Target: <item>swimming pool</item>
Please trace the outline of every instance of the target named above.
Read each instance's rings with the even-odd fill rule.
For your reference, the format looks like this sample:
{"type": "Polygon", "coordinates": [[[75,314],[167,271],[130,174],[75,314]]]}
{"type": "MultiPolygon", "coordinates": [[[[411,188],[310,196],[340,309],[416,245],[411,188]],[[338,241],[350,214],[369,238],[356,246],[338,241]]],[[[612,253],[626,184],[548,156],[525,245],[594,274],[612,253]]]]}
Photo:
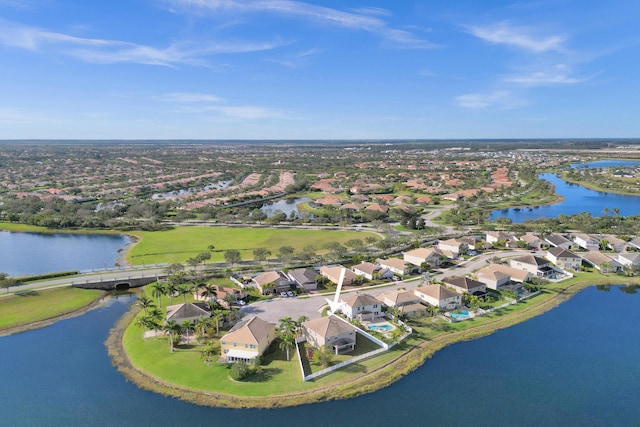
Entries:
{"type": "Polygon", "coordinates": [[[468,311],[461,311],[457,313],[451,311],[450,316],[453,318],[461,318],[470,316],[468,311]]]}
{"type": "Polygon", "coordinates": [[[392,330],[393,328],[393,326],[387,324],[379,325],[374,325],[370,324],[366,326],[369,330],[376,331],[382,331],[387,332],[392,330]]]}

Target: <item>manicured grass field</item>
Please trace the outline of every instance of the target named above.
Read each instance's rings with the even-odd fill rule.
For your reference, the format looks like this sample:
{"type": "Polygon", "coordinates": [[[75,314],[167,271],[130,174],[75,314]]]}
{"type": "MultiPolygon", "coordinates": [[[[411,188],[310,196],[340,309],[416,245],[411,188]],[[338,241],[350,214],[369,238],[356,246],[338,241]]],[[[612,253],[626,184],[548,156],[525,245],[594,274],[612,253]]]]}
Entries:
{"type": "Polygon", "coordinates": [[[102,296],[104,291],[94,290],[88,290],[68,287],[31,291],[0,298],[0,331],[29,324],[73,312],[86,306],[102,296]]]}
{"type": "Polygon", "coordinates": [[[132,264],[147,264],[184,262],[202,252],[206,252],[209,245],[213,245],[215,249],[212,255],[211,262],[224,261],[224,251],[229,250],[239,250],[243,260],[253,259],[253,249],[260,248],[266,248],[272,252],[272,257],[276,256],[280,247],[291,246],[299,253],[305,246],[312,245],[316,247],[318,252],[322,252],[326,243],[337,242],[343,243],[351,239],[363,239],[371,234],[366,232],[331,230],[285,229],[267,228],[199,227],[177,227],[169,230],[150,232],[131,232],[141,239],[127,254],[127,260],[132,264]]]}

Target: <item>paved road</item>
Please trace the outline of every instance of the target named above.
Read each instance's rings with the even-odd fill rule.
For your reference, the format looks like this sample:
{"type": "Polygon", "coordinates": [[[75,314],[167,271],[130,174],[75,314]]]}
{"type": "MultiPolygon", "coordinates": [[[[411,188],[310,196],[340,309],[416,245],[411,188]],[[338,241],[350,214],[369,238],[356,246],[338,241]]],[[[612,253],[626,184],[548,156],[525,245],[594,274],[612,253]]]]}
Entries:
{"type": "Polygon", "coordinates": [[[9,293],[3,292],[0,296],[11,295],[11,292],[19,292],[27,290],[50,288],[68,286],[74,284],[95,282],[100,281],[121,280],[144,277],[151,277],[164,274],[164,268],[155,267],[151,268],[135,268],[100,271],[40,281],[19,286],[9,288],[9,293]]]}

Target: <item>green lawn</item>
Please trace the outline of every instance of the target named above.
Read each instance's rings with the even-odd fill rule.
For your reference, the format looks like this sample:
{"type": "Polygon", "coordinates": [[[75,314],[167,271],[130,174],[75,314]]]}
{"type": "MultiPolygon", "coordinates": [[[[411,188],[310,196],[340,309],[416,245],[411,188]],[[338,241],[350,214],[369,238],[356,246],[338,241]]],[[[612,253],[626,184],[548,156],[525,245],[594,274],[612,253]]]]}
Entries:
{"type": "Polygon", "coordinates": [[[239,250],[243,260],[253,259],[253,249],[260,248],[267,248],[272,252],[272,256],[276,256],[280,247],[285,246],[291,246],[299,253],[305,246],[314,245],[320,253],[326,243],[337,242],[343,243],[351,239],[364,239],[370,233],[351,231],[292,229],[258,228],[210,227],[177,227],[169,230],[150,232],[138,231],[131,233],[139,237],[140,241],[127,253],[127,260],[132,264],[146,264],[184,262],[188,259],[206,251],[209,245],[214,245],[215,249],[212,255],[211,262],[224,261],[224,251],[229,250],[239,250]]]}
{"type": "Polygon", "coordinates": [[[0,298],[0,331],[22,326],[35,322],[49,319],[81,309],[102,296],[104,291],[83,289],[68,287],[31,291],[0,298]]]}

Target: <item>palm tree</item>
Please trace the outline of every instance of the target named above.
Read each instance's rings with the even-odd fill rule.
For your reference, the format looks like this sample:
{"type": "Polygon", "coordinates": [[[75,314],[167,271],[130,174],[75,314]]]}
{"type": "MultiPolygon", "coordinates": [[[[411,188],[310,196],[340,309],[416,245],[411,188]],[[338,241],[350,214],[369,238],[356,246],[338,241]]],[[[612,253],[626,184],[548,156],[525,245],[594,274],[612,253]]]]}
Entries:
{"type": "Polygon", "coordinates": [[[290,359],[290,350],[295,344],[295,339],[298,329],[296,322],[288,316],[280,319],[280,325],[277,330],[276,334],[280,340],[280,344],[279,345],[281,350],[286,350],[287,357],[287,361],[291,360],[290,359]]]}
{"type": "Polygon", "coordinates": [[[160,282],[156,282],[155,284],[151,286],[151,295],[156,298],[157,298],[157,306],[161,308],[161,297],[165,295],[166,295],[166,286],[160,282]]]}
{"type": "Polygon", "coordinates": [[[170,306],[172,303],[172,299],[175,294],[178,290],[178,288],[176,284],[171,282],[169,282],[165,287],[166,292],[169,298],[170,306]]]}
{"type": "Polygon", "coordinates": [[[205,362],[209,367],[211,362],[216,355],[217,354],[217,350],[212,342],[210,342],[206,344],[206,345],[201,351],[201,357],[205,362]]]}
{"type": "Polygon", "coordinates": [[[217,294],[215,285],[205,284],[203,284],[202,287],[203,290],[202,295],[206,300],[210,300],[213,297],[217,297],[217,294]]]}
{"type": "Polygon", "coordinates": [[[215,325],[216,329],[216,336],[219,335],[219,325],[224,315],[224,310],[219,309],[215,309],[213,310],[212,311],[211,318],[215,325]]]}
{"type": "Polygon", "coordinates": [[[206,331],[211,325],[211,318],[201,317],[199,319],[195,321],[195,325],[194,325],[196,329],[199,333],[199,338],[204,338],[206,335],[206,331]]]}
{"type": "Polygon", "coordinates": [[[187,337],[187,344],[191,343],[190,342],[190,333],[194,330],[195,326],[195,322],[191,320],[185,320],[180,325],[181,329],[181,333],[186,333],[187,337]]]}
{"type": "Polygon", "coordinates": [[[183,303],[186,304],[186,295],[190,293],[192,288],[190,284],[183,284],[179,286],[177,290],[183,297],[183,303]]]}
{"type": "Polygon", "coordinates": [[[149,308],[154,307],[154,303],[152,299],[145,295],[143,295],[137,300],[137,305],[143,309],[145,313],[145,316],[148,315],[148,310],[149,308]]]}
{"type": "Polygon", "coordinates": [[[401,319],[400,318],[402,315],[402,313],[399,307],[397,306],[390,306],[392,307],[388,307],[387,312],[392,315],[393,319],[397,321],[401,319]]]}
{"type": "Polygon", "coordinates": [[[141,327],[143,330],[143,337],[146,341],[146,337],[145,334],[147,329],[149,330],[154,329],[156,323],[152,321],[154,320],[148,316],[139,316],[136,320],[135,322],[136,326],[141,327]]]}
{"type": "Polygon", "coordinates": [[[174,352],[174,344],[179,343],[181,327],[176,321],[170,320],[163,325],[162,330],[169,336],[170,346],[170,352],[174,352]]]}

